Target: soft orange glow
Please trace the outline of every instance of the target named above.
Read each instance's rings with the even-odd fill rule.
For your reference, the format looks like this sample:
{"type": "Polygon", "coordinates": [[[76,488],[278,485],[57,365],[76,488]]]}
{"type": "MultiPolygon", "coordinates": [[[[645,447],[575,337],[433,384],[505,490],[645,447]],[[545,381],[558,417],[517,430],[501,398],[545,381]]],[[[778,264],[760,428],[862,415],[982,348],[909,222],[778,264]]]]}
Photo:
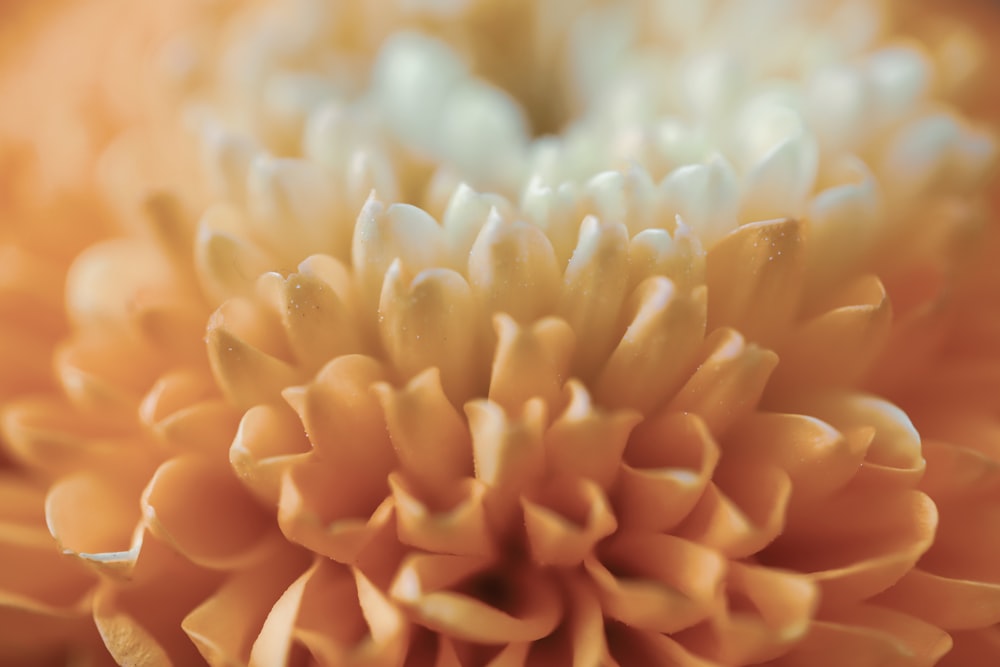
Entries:
{"type": "Polygon", "coordinates": [[[996,104],[984,87],[994,55],[984,26],[998,11],[972,2],[943,22],[938,4],[856,0],[529,2],[398,0],[376,4],[312,0],[176,3],[162,9],[115,0],[49,1],[0,7],[0,92],[0,144],[0,663],[242,666],[389,665],[982,666],[1000,661],[1000,536],[997,297],[996,104]]]}

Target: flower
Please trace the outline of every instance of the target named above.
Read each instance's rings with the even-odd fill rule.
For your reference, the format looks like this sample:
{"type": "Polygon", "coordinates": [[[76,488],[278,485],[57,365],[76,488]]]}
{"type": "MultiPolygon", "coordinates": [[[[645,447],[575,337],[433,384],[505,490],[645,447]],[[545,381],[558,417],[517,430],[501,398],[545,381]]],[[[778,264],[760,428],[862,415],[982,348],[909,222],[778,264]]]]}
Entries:
{"type": "MultiPolygon", "coordinates": [[[[963,26],[916,41],[892,38],[893,20],[924,26],[924,11],[871,2],[585,3],[398,2],[391,7],[299,0],[242,7],[216,3],[148,18],[166,95],[145,94],[131,65],[145,44],[123,46],[118,110],[101,126],[112,141],[99,157],[86,151],[65,179],[119,223],[66,250],[65,321],[58,282],[43,268],[14,263],[2,306],[32,305],[52,320],[20,316],[1,331],[38,345],[3,365],[34,364],[5,382],[0,431],[11,464],[0,486],[11,498],[0,547],[20,577],[40,554],[55,562],[17,584],[0,582],[5,607],[18,619],[45,617],[47,631],[12,648],[43,660],[68,649],[124,664],[443,664],[918,665],[995,659],[994,627],[1000,619],[994,545],[983,537],[995,511],[992,403],[993,315],[980,312],[996,290],[989,180],[995,150],[989,133],[945,104],[972,90],[981,43],[963,26]],[[41,513],[55,543],[37,538],[41,513]],[[86,179],[101,173],[100,196],[86,179]],[[91,617],[104,647],[85,628],[91,617]]],[[[38,195],[26,189],[11,209],[35,221],[38,195]]],[[[35,247],[23,231],[10,240],[15,254],[35,247]]]]}

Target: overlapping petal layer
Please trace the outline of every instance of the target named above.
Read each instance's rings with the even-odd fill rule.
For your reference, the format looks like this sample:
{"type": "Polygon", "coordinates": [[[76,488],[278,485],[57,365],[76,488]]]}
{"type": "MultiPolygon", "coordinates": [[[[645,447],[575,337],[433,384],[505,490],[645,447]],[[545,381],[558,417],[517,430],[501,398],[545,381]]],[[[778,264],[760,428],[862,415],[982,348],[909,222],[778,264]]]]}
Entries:
{"type": "MultiPolygon", "coordinates": [[[[858,1],[544,3],[445,2],[349,3],[298,0],[246,6],[222,3],[150,13],[145,37],[116,46],[115,67],[80,77],[111,81],[86,142],[38,149],[53,164],[4,159],[3,211],[15,221],[0,259],[0,429],[8,468],[0,482],[0,605],[9,618],[0,646],[16,660],[60,660],[67,651],[121,664],[329,665],[864,665],[992,664],[999,619],[995,424],[997,237],[987,188],[994,147],[986,131],[946,105],[955,100],[990,122],[988,105],[970,93],[987,52],[970,27],[929,28],[927,9],[858,1]],[[152,44],[174,99],[141,94],[134,65],[152,44]],[[908,25],[923,42],[893,37],[893,25],[908,25]],[[20,628],[38,618],[38,632],[24,640],[20,628]],[[163,26],[185,26],[161,42],[163,26]]],[[[114,10],[82,2],[44,39],[101,39],[114,10]]],[[[16,117],[4,135],[45,138],[16,117]]]]}

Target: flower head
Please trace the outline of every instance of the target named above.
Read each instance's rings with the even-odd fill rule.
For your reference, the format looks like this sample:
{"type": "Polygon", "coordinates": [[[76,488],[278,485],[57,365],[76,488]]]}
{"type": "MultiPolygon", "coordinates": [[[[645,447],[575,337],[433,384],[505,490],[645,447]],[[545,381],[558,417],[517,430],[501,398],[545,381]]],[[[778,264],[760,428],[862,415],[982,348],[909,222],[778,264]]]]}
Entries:
{"type": "MultiPolygon", "coordinates": [[[[951,67],[930,45],[892,38],[892,5],[865,2],[577,3],[401,2],[391,9],[304,0],[193,11],[157,61],[175,99],[142,111],[102,157],[108,198],[127,232],[82,250],[68,270],[65,294],[68,332],[51,354],[56,375],[36,387],[13,382],[1,424],[6,452],[45,484],[46,526],[72,564],[79,600],[57,613],[92,615],[108,653],[121,664],[315,664],[931,665],[959,641],[959,657],[1000,620],[993,561],[968,555],[980,539],[959,513],[994,506],[989,492],[961,488],[959,463],[985,414],[967,400],[984,379],[951,360],[955,347],[988,359],[989,318],[946,330],[941,293],[961,292],[951,311],[971,318],[992,273],[963,274],[974,240],[994,236],[985,222],[993,144],[987,132],[941,102],[959,94],[976,68],[951,67]],[[958,416],[912,385],[934,375],[951,380],[971,413],[958,416]],[[133,172],[172,140],[190,143],[153,171],[133,172]],[[189,134],[182,140],[160,126],[172,108],[189,134]],[[184,171],[189,154],[198,154],[204,183],[184,171]]],[[[991,476],[992,453],[960,469],[991,476]]],[[[9,607],[36,613],[36,592],[9,607]]],[[[939,35],[973,45],[972,34],[939,35]]]]}

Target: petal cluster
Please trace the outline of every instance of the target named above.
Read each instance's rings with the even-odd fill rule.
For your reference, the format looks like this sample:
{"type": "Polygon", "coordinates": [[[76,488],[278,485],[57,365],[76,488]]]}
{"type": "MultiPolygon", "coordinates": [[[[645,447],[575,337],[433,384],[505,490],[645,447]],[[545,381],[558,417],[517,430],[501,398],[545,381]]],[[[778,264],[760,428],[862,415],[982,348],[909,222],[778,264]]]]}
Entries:
{"type": "MultiPolygon", "coordinates": [[[[995,146],[986,127],[959,114],[958,104],[990,122],[989,105],[972,95],[987,49],[967,23],[934,27],[932,10],[861,1],[529,3],[403,1],[375,4],[297,0],[252,4],[208,3],[148,17],[150,43],[124,45],[114,92],[127,99],[102,121],[108,147],[85,155],[67,178],[95,207],[48,216],[36,191],[14,179],[12,214],[67,230],[88,214],[109,222],[86,238],[50,245],[16,229],[0,273],[0,357],[0,435],[8,464],[0,478],[0,570],[0,609],[23,625],[44,617],[46,627],[10,654],[42,659],[71,653],[124,664],[299,665],[873,665],[993,664],[1000,602],[996,533],[995,302],[996,200],[989,188],[995,146]],[[125,66],[155,44],[155,73],[125,66]],[[157,77],[158,94],[136,87],[142,77],[157,77]]],[[[110,14],[70,26],[98,40],[110,14]]],[[[52,175],[54,168],[0,163],[3,173],[52,175]]]]}

